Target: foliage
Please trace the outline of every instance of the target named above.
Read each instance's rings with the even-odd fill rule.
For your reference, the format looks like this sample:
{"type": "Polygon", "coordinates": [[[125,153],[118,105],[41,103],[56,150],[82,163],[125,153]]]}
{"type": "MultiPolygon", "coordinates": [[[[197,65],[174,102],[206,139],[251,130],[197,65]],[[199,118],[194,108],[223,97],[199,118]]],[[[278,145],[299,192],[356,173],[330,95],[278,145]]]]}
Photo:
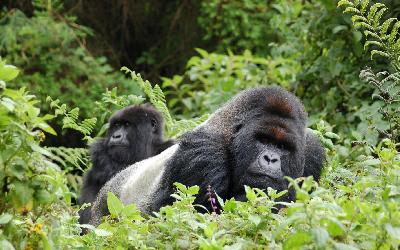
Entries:
{"type": "Polygon", "coordinates": [[[187,116],[197,117],[205,113],[210,113],[214,111],[233,96],[243,89],[257,86],[267,83],[268,72],[273,68],[265,58],[253,56],[247,49],[242,55],[235,55],[230,52],[226,55],[214,53],[208,53],[201,49],[196,49],[200,56],[195,56],[190,59],[187,64],[187,70],[184,75],[176,75],[171,78],[164,77],[162,85],[168,97],[168,106],[173,112],[187,116]],[[220,93],[225,93],[222,97],[220,93]]]}
{"type": "MultiPolygon", "coordinates": [[[[272,28],[266,25],[273,14],[270,1],[246,0],[236,0],[230,1],[213,0],[209,1],[201,1],[200,12],[198,19],[199,26],[205,31],[204,40],[216,44],[215,50],[220,51],[224,51],[228,48],[237,53],[247,49],[252,51],[257,54],[265,56],[269,49],[268,43],[274,40],[275,35],[272,28]]],[[[299,3],[290,3],[295,5],[299,3]]]]}
{"type": "Polygon", "coordinates": [[[372,98],[380,100],[380,106],[379,111],[385,120],[389,123],[387,128],[382,129],[374,127],[381,133],[388,137],[398,141],[400,138],[400,108],[399,104],[400,100],[400,37],[398,33],[400,26],[400,22],[395,18],[389,18],[382,22],[382,17],[388,8],[382,3],[376,3],[370,6],[369,1],[365,0],[352,2],[345,0],[340,0],[337,6],[345,6],[344,13],[348,12],[352,14],[352,20],[355,28],[363,30],[366,38],[363,49],[370,50],[371,58],[378,55],[388,59],[395,72],[391,73],[384,71],[379,72],[376,74],[370,69],[362,70],[359,77],[376,88],[378,93],[374,94],[372,98]]]}
{"type": "Polygon", "coordinates": [[[41,248],[48,249],[59,244],[58,239],[63,232],[58,230],[56,225],[58,220],[71,221],[72,217],[68,214],[72,194],[66,186],[63,173],[56,164],[47,159],[52,154],[45,148],[41,147],[39,143],[44,140],[45,136],[43,132],[54,134],[55,132],[46,122],[54,117],[48,114],[40,117],[40,109],[36,107],[38,103],[34,96],[30,94],[23,88],[17,90],[9,89],[3,80],[9,81],[17,77],[18,71],[15,67],[5,64],[4,60],[0,60],[0,80],[1,84],[0,97],[0,179],[2,186],[0,193],[0,249],[14,249],[14,247],[23,249],[34,248],[41,248]]]}
{"type": "Polygon", "coordinates": [[[258,189],[245,188],[248,202],[240,202],[233,200],[219,202],[224,211],[219,215],[212,213],[198,213],[193,204],[194,196],[200,189],[196,186],[189,188],[177,183],[177,192],[173,195],[176,201],[173,205],[162,208],[154,217],[141,215],[134,205],[124,206],[111,192],[108,197],[108,204],[111,215],[96,229],[91,230],[89,234],[76,240],[81,244],[85,243],[97,248],[162,248],[166,246],[188,249],[248,249],[261,248],[267,245],[271,248],[284,249],[316,248],[329,249],[397,249],[400,245],[400,211],[398,205],[400,198],[400,156],[392,142],[385,139],[374,150],[377,157],[366,157],[358,163],[351,181],[341,185],[347,178],[339,176],[334,183],[329,183],[324,187],[319,186],[311,177],[301,180],[301,185],[296,180],[289,180],[298,195],[296,203],[286,203],[287,208],[275,214],[273,207],[281,203],[273,200],[284,194],[271,189],[264,192],[258,189]],[[336,188],[329,187],[334,184],[336,188]]]}
{"type": "MultiPolygon", "coordinates": [[[[137,94],[137,89],[134,84],[130,84],[122,75],[112,69],[105,57],[95,57],[85,48],[86,36],[93,34],[90,29],[76,23],[76,19],[72,16],[62,16],[56,11],[61,8],[58,0],[51,5],[51,1],[37,1],[34,17],[29,18],[18,10],[4,11],[0,12],[0,55],[24,70],[20,77],[13,82],[14,87],[26,86],[38,96],[39,100],[44,101],[47,96],[57,97],[62,102],[72,106],[79,106],[84,117],[92,117],[91,107],[94,102],[100,99],[104,89],[119,86],[122,90],[137,94]],[[48,2],[48,5],[43,6],[43,2],[48,2]]],[[[42,110],[49,111],[48,105],[41,105],[42,110]]]]}

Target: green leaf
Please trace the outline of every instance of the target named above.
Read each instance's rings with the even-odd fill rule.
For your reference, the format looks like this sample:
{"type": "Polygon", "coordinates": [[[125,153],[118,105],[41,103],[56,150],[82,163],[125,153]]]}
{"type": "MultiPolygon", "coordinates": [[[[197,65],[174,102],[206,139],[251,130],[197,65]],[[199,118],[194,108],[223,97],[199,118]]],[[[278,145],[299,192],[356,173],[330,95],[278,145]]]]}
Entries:
{"type": "Polygon", "coordinates": [[[0,80],[6,81],[6,82],[11,80],[18,76],[19,72],[19,71],[15,66],[11,65],[6,65],[1,68],[0,69],[0,80]]]}
{"type": "Polygon", "coordinates": [[[9,223],[13,217],[11,214],[5,213],[1,215],[0,216],[0,225],[3,225],[9,223]]]}
{"type": "Polygon", "coordinates": [[[122,209],[121,216],[130,220],[141,220],[142,218],[140,214],[140,212],[137,208],[135,204],[130,204],[126,206],[122,209]]]}
{"type": "Polygon", "coordinates": [[[363,165],[370,166],[375,166],[380,164],[382,162],[378,159],[369,159],[367,160],[362,162],[363,165]]]}
{"type": "Polygon", "coordinates": [[[345,231],[345,228],[341,221],[340,221],[336,218],[332,217],[328,217],[321,220],[322,222],[326,227],[330,235],[331,235],[335,237],[344,235],[345,231]]]}
{"type": "Polygon", "coordinates": [[[212,237],[216,231],[218,227],[217,223],[214,221],[210,222],[204,229],[204,234],[205,234],[207,238],[212,238],[212,237]]]}
{"type": "Polygon", "coordinates": [[[15,249],[11,243],[5,239],[1,240],[0,241],[0,249],[5,250],[15,250],[15,249]]]}
{"type": "Polygon", "coordinates": [[[385,229],[387,232],[391,237],[392,238],[398,240],[400,240],[400,227],[394,227],[390,224],[385,224],[385,229]]]}
{"type": "Polygon", "coordinates": [[[111,216],[115,217],[119,217],[118,216],[122,210],[124,206],[123,207],[123,203],[111,192],[108,192],[107,197],[107,203],[109,211],[111,216]]]}
{"type": "Polygon", "coordinates": [[[187,189],[185,185],[184,185],[180,183],[177,182],[173,183],[176,188],[180,191],[184,193],[187,193],[187,189]]]}
{"type": "Polygon", "coordinates": [[[187,193],[191,195],[195,195],[198,194],[200,188],[198,188],[200,187],[196,185],[191,187],[187,190],[187,193]]]}
{"type": "Polygon", "coordinates": [[[29,183],[25,182],[14,182],[14,188],[15,186],[13,197],[14,195],[14,199],[15,199],[18,201],[19,205],[26,205],[30,200],[31,202],[33,195],[34,191],[31,187],[30,189],[29,183]]]}
{"type": "Polygon", "coordinates": [[[340,138],[338,135],[332,132],[327,132],[323,135],[326,137],[339,140],[340,138]]]}
{"type": "Polygon", "coordinates": [[[358,250],[358,248],[352,246],[347,244],[335,242],[333,243],[336,249],[341,250],[358,250]]]}
{"type": "Polygon", "coordinates": [[[387,8],[383,8],[379,10],[375,16],[373,20],[373,25],[376,30],[378,28],[380,24],[380,20],[383,14],[386,12],[387,8]]]}
{"type": "Polygon", "coordinates": [[[95,227],[94,232],[97,236],[103,237],[107,237],[113,235],[112,232],[102,229],[96,228],[95,227]]]}
{"type": "Polygon", "coordinates": [[[297,231],[297,232],[289,236],[285,242],[284,241],[283,248],[284,250],[299,249],[300,249],[300,247],[306,244],[311,242],[311,238],[309,234],[307,232],[303,231],[297,231]]]}
{"type": "Polygon", "coordinates": [[[246,197],[250,202],[254,201],[257,197],[257,196],[253,189],[247,186],[245,186],[246,197]]]}
{"type": "Polygon", "coordinates": [[[43,204],[47,204],[51,202],[53,197],[52,196],[47,190],[41,189],[42,190],[38,190],[35,194],[35,197],[39,203],[43,204]]]}
{"type": "Polygon", "coordinates": [[[311,233],[313,237],[314,242],[318,245],[316,246],[322,247],[326,246],[327,243],[330,238],[328,233],[325,228],[320,227],[316,227],[311,229],[311,233]]]}
{"type": "Polygon", "coordinates": [[[359,22],[363,22],[367,23],[368,21],[364,16],[358,15],[353,15],[351,18],[353,23],[359,22]]]}
{"type": "Polygon", "coordinates": [[[50,126],[46,123],[44,122],[40,122],[42,123],[37,124],[37,127],[43,130],[43,131],[56,136],[57,134],[55,130],[50,126]]]}
{"type": "Polygon", "coordinates": [[[223,208],[224,211],[229,212],[235,212],[237,207],[236,202],[234,199],[230,199],[230,200],[225,201],[223,208]]]}
{"type": "Polygon", "coordinates": [[[257,226],[261,223],[262,219],[260,216],[256,215],[250,215],[248,219],[249,219],[250,223],[251,222],[257,226]]]}

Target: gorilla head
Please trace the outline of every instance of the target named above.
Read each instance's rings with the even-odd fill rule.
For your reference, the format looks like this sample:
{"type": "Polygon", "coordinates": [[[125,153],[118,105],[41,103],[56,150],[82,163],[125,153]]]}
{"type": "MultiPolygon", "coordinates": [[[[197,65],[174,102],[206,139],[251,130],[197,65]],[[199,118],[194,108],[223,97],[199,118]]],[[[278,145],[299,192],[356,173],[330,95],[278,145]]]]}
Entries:
{"type": "Polygon", "coordinates": [[[289,176],[293,178],[297,178],[303,175],[304,170],[306,143],[305,130],[306,114],[300,101],[292,95],[285,91],[276,88],[272,88],[267,91],[254,90],[250,90],[235,98],[253,107],[250,112],[246,112],[234,118],[235,122],[231,125],[232,133],[229,133],[230,141],[230,153],[234,167],[232,169],[232,181],[234,184],[232,192],[234,197],[238,198],[244,195],[244,185],[264,189],[271,187],[278,190],[282,190],[287,188],[288,182],[282,177],[289,176]]]}
{"type": "MultiPolygon", "coordinates": [[[[209,208],[210,206],[207,195],[207,187],[211,186],[220,197],[224,199],[234,198],[240,200],[245,200],[244,185],[265,189],[271,187],[280,191],[287,189],[287,182],[284,176],[295,178],[305,175],[312,175],[318,180],[324,161],[324,150],[316,137],[305,129],[307,115],[302,104],[295,96],[280,88],[257,88],[242,92],[214,113],[209,119],[194,130],[183,135],[179,140],[178,144],[171,147],[160,154],[146,160],[137,163],[121,172],[107,183],[100,192],[92,209],[93,219],[91,223],[96,225],[100,222],[101,216],[107,213],[107,193],[112,192],[118,196],[124,204],[135,203],[140,210],[146,213],[158,211],[160,207],[172,203],[171,195],[174,191],[173,183],[177,182],[190,186],[197,185],[201,187],[195,202],[209,208]]],[[[294,194],[292,189],[282,200],[294,200],[294,194]]]]}
{"type": "Polygon", "coordinates": [[[107,146],[107,153],[113,161],[128,165],[147,158],[160,152],[159,147],[163,142],[163,133],[162,129],[163,125],[163,120],[161,114],[151,106],[147,104],[144,105],[134,106],[130,106],[116,112],[110,119],[108,132],[104,142],[107,146]]]}
{"type": "MultiPolygon", "coordinates": [[[[132,164],[155,155],[174,144],[172,140],[166,141],[163,140],[163,120],[161,114],[149,104],[144,105],[130,106],[116,112],[109,120],[109,128],[106,137],[98,140],[91,146],[91,152],[92,167],[85,176],[80,198],[79,199],[79,204],[93,202],[102,186],[117,173],[132,164]]],[[[90,218],[90,209],[85,209],[80,212],[80,223],[87,223],[90,218]]]]}

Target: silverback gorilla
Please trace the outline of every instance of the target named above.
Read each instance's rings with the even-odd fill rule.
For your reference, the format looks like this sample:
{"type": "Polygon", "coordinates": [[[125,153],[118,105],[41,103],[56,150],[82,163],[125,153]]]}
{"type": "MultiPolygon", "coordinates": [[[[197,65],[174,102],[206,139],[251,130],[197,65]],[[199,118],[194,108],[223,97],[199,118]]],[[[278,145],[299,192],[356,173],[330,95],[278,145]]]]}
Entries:
{"type": "MultiPolygon", "coordinates": [[[[264,189],[271,187],[280,191],[287,189],[288,183],[284,176],[295,178],[311,175],[318,181],[325,157],[324,150],[315,136],[305,128],[307,115],[301,102],[292,94],[280,88],[257,88],[244,91],[235,97],[218,110],[205,122],[192,131],[183,135],[178,142],[160,154],[135,164],[119,173],[102,188],[93,206],[91,224],[98,225],[102,216],[108,213],[107,204],[107,193],[112,192],[120,198],[124,204],[134,203],[141,212],[148,213],[159,210],[162,206],[173,203],[171,195],[174,191],[173,183],[177,182],[190,186],[197,185],[201,187],[195,202],[209,208],[206,186],[210,185],[221,198],[226,199],[233,197],[237,200],[245,200],[245,194],[244,185],[264,189]]],[[[290,201],[294,199],[294,191],[290,190],[282,200],[290,201]]]]}
{"type": "MultiPolygon", "coordinates": [[[[92,168],[85,177],[79,201],[80,204],[94,202],[97,195],[101,187],[117,173],[134,163],[158,154],[173,144],[173,141],[163,141],[163,120],[161,114],[149,104],[130,106],[116,112],[109,120],[109,128],[106,137],[98,140],[91,147],[91,159],[93,164],[92,168]]],[[[90,218],[90,209],[86,209],[80,212],[80,223],[88,223],[90,218]]]]}

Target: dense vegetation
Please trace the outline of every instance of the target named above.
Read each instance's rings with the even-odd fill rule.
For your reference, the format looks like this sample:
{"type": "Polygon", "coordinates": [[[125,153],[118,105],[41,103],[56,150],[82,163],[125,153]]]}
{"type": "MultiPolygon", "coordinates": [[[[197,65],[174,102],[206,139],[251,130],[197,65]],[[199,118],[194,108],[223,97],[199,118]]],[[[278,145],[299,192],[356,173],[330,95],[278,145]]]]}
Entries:
{"type": "Polygon", "coordinates": [[[373,2],[368,0],[270,1],[249,0],[167,1],[114,1],[97,5],[95,1],[20,0],[0,2],[0,153],[0,249],[125,249],[129,248],[238,249],[261,249],[267,245],[272,249],[400,249],[400,21],[395,18],[400,12],[400,5],[395,1],[373,2]],[[247,189],[248,202],[218,201],[223,209],[221,214],[196,212],[193,202],[198,188],[176,184],[176,202],[152,216],[141,215],[133,205],[124,206],[113,194],[107,199],[111,214],[98,228],[78,224],[76,200],[84,171],[90,167],[87,148],[96,137],[103,135],[107,127],[106,122],[112,112],[128,105],[150,101],[164,115],[167,136],[176,137],[194,127],[228,99],[243,89],[269,85],[279,85],[293,92],[302,99],[310,116],[309,126],[320,138],[327,150],[327,161],[321,182],[317,184],[311,178],[289,181],[297,192],[297,202],[287,204],[278,214],[270,212],[280,194],[273,190],[247,189]],[[89,228],[89,234],[80,236],[81,228],[89,228]],[[127,68],[135,68],[140,74],[127,68]]]}

